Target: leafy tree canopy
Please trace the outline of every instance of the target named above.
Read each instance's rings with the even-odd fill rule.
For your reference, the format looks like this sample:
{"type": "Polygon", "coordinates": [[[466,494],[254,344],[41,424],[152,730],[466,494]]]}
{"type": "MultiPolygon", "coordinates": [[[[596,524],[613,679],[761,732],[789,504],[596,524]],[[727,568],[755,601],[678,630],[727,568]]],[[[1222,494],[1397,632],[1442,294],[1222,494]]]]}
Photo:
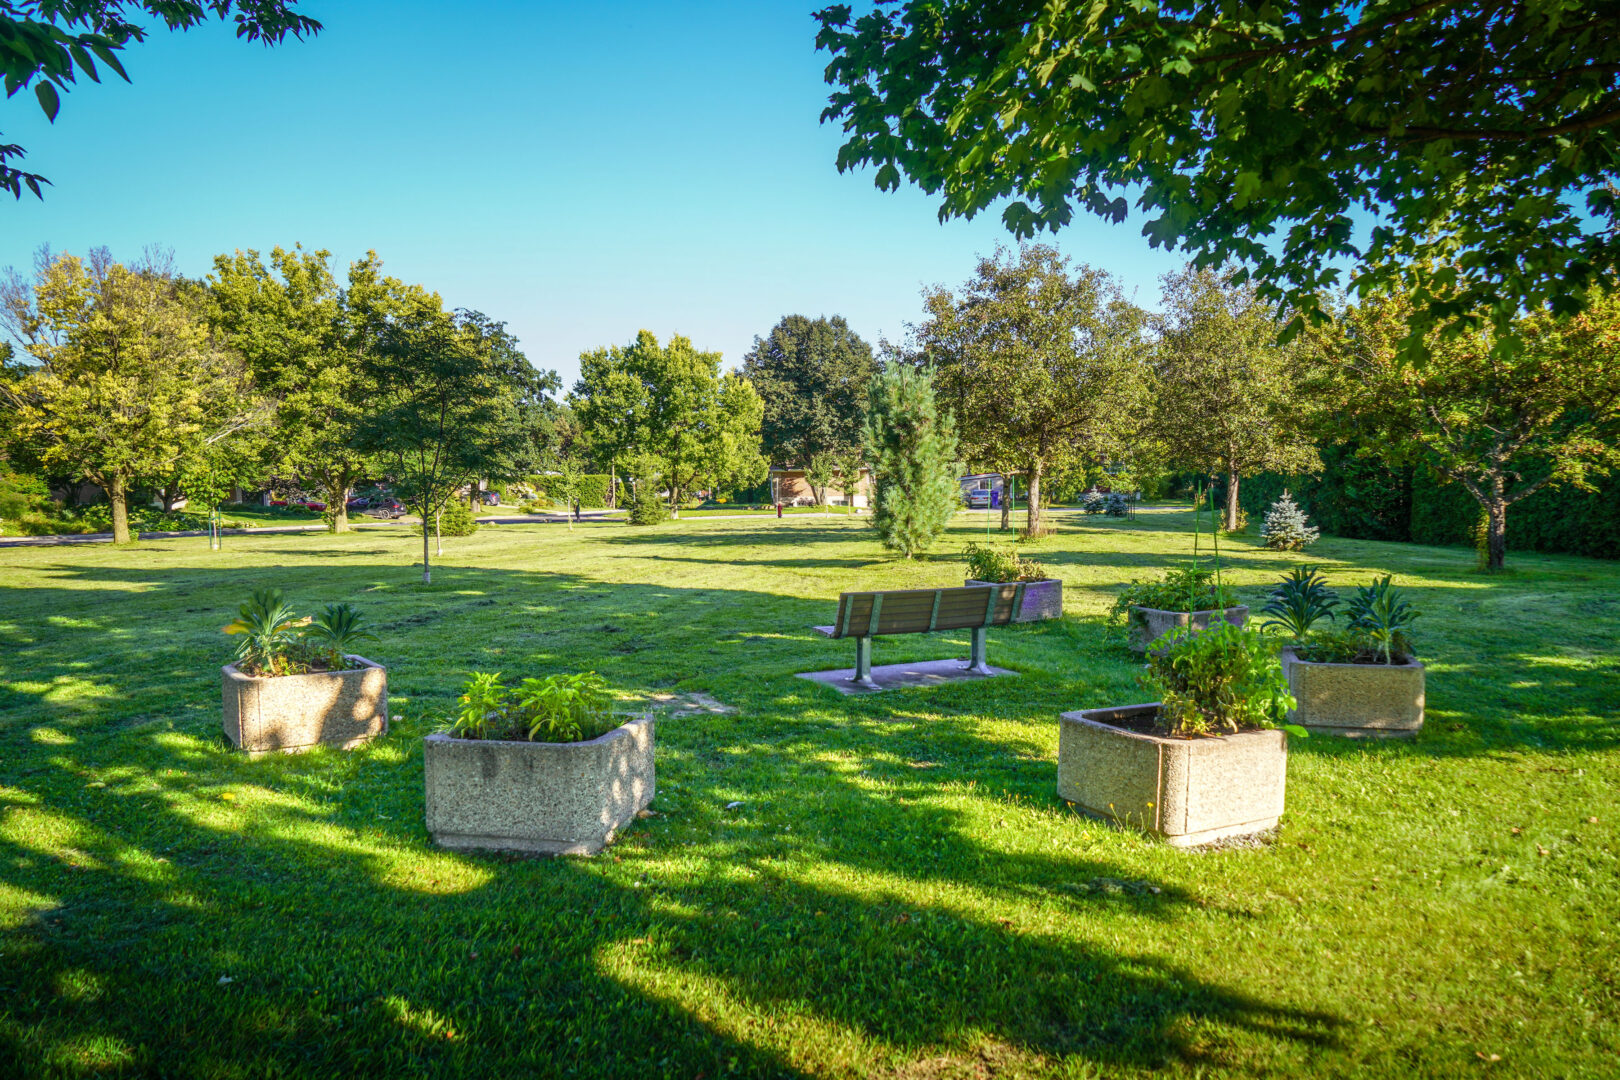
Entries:
{"type": "MultiPolygon", "coordinates": [[[[53,123],[60,109],[61,98],[82,74],[95,82],[102,81],[96,60],[127,82],[129,78],[118,55],[131,43],[144,41],[149,29],[136,20],[146,17],[161,22],[169,31],[190,29],[212,17],[235,19],[237,37],[276,45],[289,36],[316,35],[322,28],[320,23],[295,11],[296,0],[0,0],[0,71],[8,98],[31,86],[41,108],[53,123]]],[[[25,152],[19,145],[0,143],[0,188],[20,198],[24,187],[41,197],[41,185],[50,181],[7,163],[22,158],[25,152]]]]}
{"type": "Polygon", "coordinates": [[[1125,299],[1108,274],[1084,265],[1074,268],[1052,247],[1028,244],[1014,254],[999,249],[994,257],[981,259],[975,275],[958,294],[940,287],[924,297],[929,319],[916,329],[917,363],[934,368],[934,387],[955,418],[965,457],[981,466],[1012,467],[1025,475],[1028,490],[1027,535],[1041,535],[1042,480],[1126,453],[1135,432],[1146,424],[1146,347],[1143,312],[1125,299]]]}
{"type": "Polygon", "coordinates": [[[743,373],[749,378],[765,404],[762,435],[766,455],[775,463],[806,468],[814,455],[845,452],[860,445],[866,390],[876,367],[872,349],[840,316],[813,318],[791,314],[781,319],[766,338],[755,338],[753,347],[743,358],[743,373]]]}
{"type": "Polygon", "coordinates": [[[941,199],[940,217],[971,216],[1008,197],[1003,220],[1019,238],[1069,223],[1077,211],[1121,222],[1133,194],[1150,217],[1144,231],[1154,245],[1189,249],[1200,268],[1237,261],[1253,269],[1265,299],[1308,317],[1320,313],[1318,295],[1341,285],[1340,264],[1358,265],[1353,283],[1363,294],[1397,287],[1412,298],[1411,349],[1430,325],[1471,325],[1483,316],[1501,331],[1524,309],[1570,313],[1620,264],[1616,179],[1620,169],[1620,8],[1593,0],[1296,2],[1255,5],[1237,0],[1152,3],[1119,0],[884,0],[857,18],[847,3],[821,9],[817,44],[831,53],[826,80],[836,88],[822,117],[844,126],[839,169],[874,164],[879,188],[897,188],[902,174],[941,199]]]}
{"type": "Polygon", "coordinates": [[[1395,348],[1407,319],[1404,298],[1371,297],[1344,314],[1331,339],[1330,354],[1337,358],[1343,398],[1332,415],[1342,437],[1378,433],[1377,451],[1385,459],[1423,465],[1462,485],[1482,508],[1487,569],[1502,569],[1506,551],[1506,519],[1510,506],[1549,485],[1565,484],[1595,491],[1594,478],[1620,466],[1620,293],[1601,291],[1585,312],[1564,319],[1545,311],[1529,313],[1514,324],[1517,346],[1508,353],[1497,349],[1488,330],[1432,343],[1430,361],[1421,367],[1401,366],[1395,348]]]}
{"type": "Polygon", "coordinates": [[[1302,342],[1277,343],[1277,323],[1250,285],[1213,271],[1190,269],[1164,277],[1165,312],[1157,318],[1159,337],[1153,361],[1154,432],[1165,441],[1172,462],[1201,472],[1226,474],[1227,483],[1226,529],[1235,530],[1239,523],[1239,486],[1241,479],[1263,471],[1304,472],[1321,466],[1307,429],[1317,411],[1304,389],[1309,383],[1311,353],[1302,342]]]}

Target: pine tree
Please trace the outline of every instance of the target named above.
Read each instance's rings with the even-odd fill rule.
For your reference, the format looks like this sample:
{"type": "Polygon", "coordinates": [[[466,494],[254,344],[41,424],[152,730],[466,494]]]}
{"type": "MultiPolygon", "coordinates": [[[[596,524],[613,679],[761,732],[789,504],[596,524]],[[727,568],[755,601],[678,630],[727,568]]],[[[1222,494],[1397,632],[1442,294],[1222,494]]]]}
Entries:
{"type": "Polygon", "coordinates": [[[1317,540],[1320,534],[1318,529],[1310,525],[1307,516],[1294,501],[1286,489],[1267,511],[1261,530],[1261,536],[1267,546],[1275,550],[1298,551],[1317,540]]]}
{"type": "Polygon", "coordinates": [[[927,549],[962,503],[955,472],[956,437],[949,417],[939,410],[929,373],[897,365],[874,376],[869,388],[864,450],[876,481],[872,523],[885,545],[908,558],[927,549]]]}

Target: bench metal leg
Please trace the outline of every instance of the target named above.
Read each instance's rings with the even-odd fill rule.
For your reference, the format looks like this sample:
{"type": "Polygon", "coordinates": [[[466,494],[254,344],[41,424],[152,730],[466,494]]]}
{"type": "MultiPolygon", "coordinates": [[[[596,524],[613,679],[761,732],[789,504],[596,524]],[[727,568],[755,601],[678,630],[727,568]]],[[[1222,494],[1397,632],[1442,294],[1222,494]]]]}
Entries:
{"type": "Polygon", "coordinates": [[[986,660],[987,628],[979,627],[971,630],[971,648],[970,661],[966,670],[975,674],[986,675],[992,674],[986,660]]]}
{"type": "Polygon", "coordinates": [[[856,651],[856,658],[855,671],[853,682],[858,685],[869,688],[878,689],[878,684],[871,678],[871,646],[872,640],[870,636],[855,637],[856,651]]]}

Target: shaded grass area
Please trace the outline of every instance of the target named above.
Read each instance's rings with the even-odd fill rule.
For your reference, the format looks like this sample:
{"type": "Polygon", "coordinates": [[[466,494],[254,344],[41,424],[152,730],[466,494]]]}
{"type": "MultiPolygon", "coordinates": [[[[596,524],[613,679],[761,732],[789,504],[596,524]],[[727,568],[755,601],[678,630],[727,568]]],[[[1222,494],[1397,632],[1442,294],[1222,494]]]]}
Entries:
{"type": "MultiPolygon", "coordinates": [[[[984,536],[983,514],[961,515],[935,559],[901,563],[883,554],[859,519],[681,521],[642,531],[615,524],[488,527],[446,544],[431,588],[413,583],[414,538],[386,533],[231,538],[222,553],[197,540],[144,542],[134,547],[0,550],[0,1075],[864,1076],[1405,1075],[1611,1075],[1620,1040],[1616,791],[1620,789],[1620,566],[1572,557],[1516,556],[1514,574],[1477,577],[1468,551],[1327,539],[1308,553],[1340,587],[1386,571],[1414,591],[1429,682],[1428,728],[1415,744],[1366,745],[1320,737],[1293,742],[1285,827],[1270,847],[1185,854],[1073,814],[1054,795],[1058,711],[1142,700],[1137,666],[1100,621],[1118,587],[1187,553],[1191,514],[1161,507],[1120,523],[1057,513],[1058,535],[1023,549],[1066,580],[1066,619],[991,633],[990,659],[1019,677],[847,699],[792,675],[851,663],[850,648],[807,630],[831,617],[839,590],[960,584],[964,543],[984,536]],[[705,692],[739,711],[660,719],[656,811],[597,859],[519,860],[438,852],[422,829],[421,742],[474,668],[522,675],[595,668],[631,695],[705,692]],[[363,750],[245,761],[219,738],[220,628],[250,589],[281,585],[302,611],[344,599],[363,607],[384,639],[368,652],[390,667],[394,733],[363,750]]],[[[1237,540],[1228,547],[1227,571],[1252,602],[1296,557],[1237,540]]],[[[965,634],[878,640],[875,663],[967,654],[965,634]]]]}

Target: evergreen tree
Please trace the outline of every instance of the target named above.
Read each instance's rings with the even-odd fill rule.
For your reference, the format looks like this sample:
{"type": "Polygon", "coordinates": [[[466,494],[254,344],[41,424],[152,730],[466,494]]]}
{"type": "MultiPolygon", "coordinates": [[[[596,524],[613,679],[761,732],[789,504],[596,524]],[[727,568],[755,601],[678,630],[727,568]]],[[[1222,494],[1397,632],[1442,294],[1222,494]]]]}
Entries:
{"type": "Polygon", "coordinates": [[[869,387],[865,434],[865,454],[875,477],[873,524],[885,545],[907,557],[927,549],[962,503],[955,468],[957,442],[950,418],[939,409],[929,372],[896,365],[874,376],[869,387]]]}
{"type": "Polygon", "coordinates": [[[1267,511],[1259,534],[1267,546],[1275,550],[1298,551],[1319,539],[1320,530],[1310,525],[1308,517],[1292,498],[1286,489],[1267,511]]]}

